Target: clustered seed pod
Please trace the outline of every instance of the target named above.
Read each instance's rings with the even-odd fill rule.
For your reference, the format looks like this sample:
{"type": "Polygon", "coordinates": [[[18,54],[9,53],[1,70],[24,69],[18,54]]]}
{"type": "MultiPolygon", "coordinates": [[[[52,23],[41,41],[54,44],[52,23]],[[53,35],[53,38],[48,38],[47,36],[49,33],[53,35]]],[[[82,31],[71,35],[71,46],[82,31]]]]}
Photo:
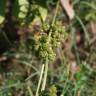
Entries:
{"type": "Polygon", "coordinates": [[[29,46],[30,45],[32,46],[30,47],[33,52],[31,53],[35,53],[36,57],[38,57],[38,58],[43,60],[44,61],[45,61],[47,57],[48,60],[54,60],[56,56],[55,49],[56,48],[57,48],[60,43],[63,38],[64,40],[65,35],[66,36],[65,28],[66,27],[62,26],[61,22],[58,21],[56,22],[52,25],[50,25],[46,23],[44,23],[40,29],[40,31],[38,32],[34,32],[34,34],[32,35],[30,35],[30,37],[28,41],[32,42],[31,43],[31,45],[29,42],[29,46]]]}

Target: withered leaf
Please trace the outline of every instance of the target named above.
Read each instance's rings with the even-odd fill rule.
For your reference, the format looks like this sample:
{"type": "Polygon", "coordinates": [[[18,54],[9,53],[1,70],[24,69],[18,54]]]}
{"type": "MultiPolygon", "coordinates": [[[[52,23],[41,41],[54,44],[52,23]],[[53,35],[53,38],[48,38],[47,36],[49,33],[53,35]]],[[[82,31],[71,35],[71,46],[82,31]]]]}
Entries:
{"type": "Polygon", "coordinates": [[[73,19],[75,14],[72,4],[70,4],[70,0],[60,0],[60,2],[63,8],[66,12],[66,13],[68,16],[71,21],[73,19]]]}

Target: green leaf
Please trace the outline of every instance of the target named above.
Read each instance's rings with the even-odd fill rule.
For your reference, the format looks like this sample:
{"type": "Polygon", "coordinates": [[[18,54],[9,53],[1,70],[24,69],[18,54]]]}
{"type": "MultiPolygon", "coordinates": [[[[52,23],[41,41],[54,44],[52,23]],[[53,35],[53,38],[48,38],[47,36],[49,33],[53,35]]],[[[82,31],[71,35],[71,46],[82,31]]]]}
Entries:
{"type": "Polygon", "coordinates": [[[39,8],[39,12],[42,20],[45,21],[47,16],[48,10],[45,8],[40,6],[39,8]]]}
{"type": "Polygon", "coordinates": [[[21,6],[20,9],[20,11],[27,13],[28,11],[28,10],[27,6],[21,6]]]}
{"type": "Polygon", "coordinates": [[[4,16],[0,16],[0,25],[4,20],[4,16]]]}
{"type": "Polygon", "coordinates": [[[5,0],[0,0],[0,24],[4,21],[5,9],[5,0]]]}
{"type": "Polygon", "coordinates": [[[20,5],[25,5],[29,4],[27,0],[18,0],[19,5],[22,6],[20,5]]]}
{"type": "Polygon", "coordinates": [[[58,96],[56,95],[57,91],[57,87],[56,89],[55,85],[52,85],[50,89],[50,96],[58,96]]]}
{"type": "Polygon", "coordinates": [[[19,18],[24,19],[26,17],[28,10],[29,3],[28,0],[18,0],[19,9],[20,9],[18,16],[19,18]]]}
{"type": "Polygon", "coordinates": [[[16,0],[15,1],[13,9],[13,13],[14,17],[18,18],[18,15],[20,11],[20,7],[18,1],[16,0]]]}
{"type": "Polygon", "coordinates": [[[18,15],[18,17],[23,19],[24,18],[26,17],[26,14],[22,12],[21,11],[18,15]]]}

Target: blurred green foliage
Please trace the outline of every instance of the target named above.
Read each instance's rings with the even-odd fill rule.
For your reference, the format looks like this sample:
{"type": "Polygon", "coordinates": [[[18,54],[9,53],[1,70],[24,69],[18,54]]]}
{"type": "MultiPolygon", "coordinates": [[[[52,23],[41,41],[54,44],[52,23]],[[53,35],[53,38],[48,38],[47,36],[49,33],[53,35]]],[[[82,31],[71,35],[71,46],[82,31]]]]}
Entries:
{"type": "MultiPolygon", "coordinates": [[[[96,96],[96,73],[95,68],[92,67],[94,62],[96,62],[96,59],[95,44],[92,45],[90,50],[87,51],[89,55],[85,57],[76,50],[74,51],[78,53],[77,55],[86,58],[84,59],[79,58],[79,63],[77,64],[77,60],[76,63],[81,69],[77,72],[73,74],[70,70],[69,63],[71,63],[70,57],[71,53],[67,57],[64,53],[65,50],[62,49],[61,42],[68,38],[69,41],[69,38],[72,44],[70,47],[71,51],[72,51],[71,47],[73,46],[77,47],[78,46],[72,43],[76,43],[73,39],[75,38],[74,33],[77,33],[79,30],[82,34],[85,30],[86,31],[88,35],[89,30],[86,29],[87,24],[88,24],[93,21],[96,21],[96,10],[95,6],[96,4],[96,0],[73,0],[72,3],[74,7],[75,13],[79,18],[79,22],[75,17],[73,21],[68,21],[64,12],[60,6],[59,5],[59,10],[56,18],[54,24],[52,24],[53,15],[55,14],[56,6],[58,0],[15,0],[13,10],[13,23],[16,23],[16,29],[18,25],[19,26],[18,28],[21,33],[25,32],[19,39],[19,41],[14,42],[15,48],[13,48],[4,53],[3,54],[2,56],[6,57],[8,61],[6,61],[6,60],[2,62],[0,60],[0,96],[13,96],[18,93],[19,94],[21,93],[20,92],[25,94],[25,96],[30,96],[27,87],[30,86],[30,91],[32,91],[31,93],[35,94],[40,71],[42,61],[45,62],[46,58],[48,59],[50,63],[49,66],[46,90],[40,92],[39,95],[42,96],[72,96],[76,96],[78,95],[80,91],[80,96],[96,96]],[[27,29],[30,32],[26,32],[26,30],[27,29]],[[14,64],[15,68],[9,66],[13,66],[14,64]],[[8,68],[5,69],[6,65],[8,68]],[[18,68],[22,68],[23,72],[22,70],[18,68]],[[25,36],[24,38],[22,39],[23,36],[25,36]],[[24,29],[23,31],[20,29],[24,29]],[[15,62],[10,61],[12,60],[15,62]],[[26,37],[25,35],[27,33],[26,37]],[[16,61],[14,61],[15,58],[16,61]],[[8,75],[3,75],[6,74],[8,75]]],[[[3,24],[5,16],[6,4],[7,0],[0,0],[0,24],[3,24]]],[[[1,34],[3,32],[0,28],[0,43],[1,42],[5,43],[1,39],[4,37],[1,34]]],[[[84,44],[84,52],[86,52],[86,46],[84,44]]],[[[87,46],[88,50],[90,46],[87,46]]],[[[69,50],[68,49],[68,53],[70,53],[69,50]]],[[[84,36],[86,35],[84,32],[84,36]]]]}

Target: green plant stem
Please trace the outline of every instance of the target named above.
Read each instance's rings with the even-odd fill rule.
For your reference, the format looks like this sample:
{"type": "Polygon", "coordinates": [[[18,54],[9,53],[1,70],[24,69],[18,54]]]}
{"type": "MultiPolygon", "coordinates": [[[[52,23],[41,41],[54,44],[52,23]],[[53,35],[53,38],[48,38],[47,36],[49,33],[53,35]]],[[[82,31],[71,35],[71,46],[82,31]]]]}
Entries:
{"type": "Polygon", "coordinates": [[[56,6],[56,10],[53,18],[52,21],[51,25],[49,30],[50,30],[48,38],[48,41],[46,42],[50,43],[52,31],[51,32],[51,27],[54,25],[58,11],[59,7],[59,1],[58,1],[56,6]]]}
{"type": "Polygon", "coordinates": [[[39,95],[39,91],[42,79],[44,70],[44,66],[45,66],[43,63],[41,70],[40,76],[37,89],[36,91],[36,95],[34,96],[39,96],[38,93],[39,95]]]}
{"type": "Polygon", "coordinates": [[[64,90],[66,90],[68,86],[67,87],[68,84],[70,71],[70,65],[68,65],[67,68],[67,76],[66,81],[64,85],[63,92],[62,90],[62,95],[65,96],[66,91],[64,90]]]}
{"type": "Polygon", "coordinates": [[[56,10],[51,24],[52,26],[55,22],[57,14],[59,7],[59,1],[58,1],[56,6],[56,10]]]}
{"type": "Polygon", "coordinates": [[[12,46],[12,44],[8,37],[7,36],[5,32],[1,32],[4,37],[4,39],[8,42],[9,46],[12,46]]]}
{"type": "Polygon", "coordinates": [[[84,24],[83,23],[83,22],[80,18],[80,17],[76,15],[75,17],[77,21],[78,21],[82,28],[85,34],[85,37],[89,44],[90,41],[90,39],[88,33],[88,32],[84,24]]]}
{"type": "Polygon", "coordinates": [[[80,60],[78,50],[77,52],[76,40],[76,36],[75,31],[72,26],[72,24],[69,26],[71,27],[72,39],[72,44],[71,49],[72,47],[73,46],[75,53],[76,60],[77,64],[80,64],[80,60]]]}
{"type": "Polygon", "coordinates": [[[48,67],[48,59],[46,58],[45,70],[44,75],[43,81],[41,89],[41,91],[45,90],[46,83],[47,79],[48,67]]]}
{"type": "Polygon", "coordinates": [[[29,85],[27,88],[27,89],[29,93],[30,96],[34,96],[33,95],[32,91],[29,85]]]}

